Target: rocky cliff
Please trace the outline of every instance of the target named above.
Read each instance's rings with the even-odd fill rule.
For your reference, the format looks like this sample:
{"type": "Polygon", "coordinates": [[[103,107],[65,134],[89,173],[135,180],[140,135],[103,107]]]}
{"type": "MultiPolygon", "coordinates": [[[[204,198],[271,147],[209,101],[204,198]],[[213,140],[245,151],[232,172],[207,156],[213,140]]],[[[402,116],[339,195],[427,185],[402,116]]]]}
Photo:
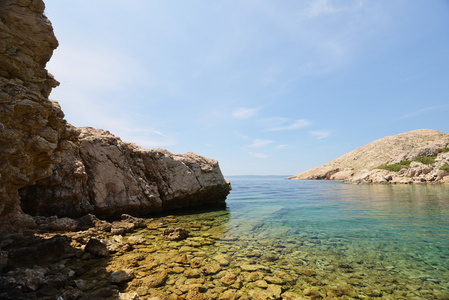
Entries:
{"type": "Polygon", "coordinates": [[[449,183],[449,134],[434,130],[422,129],[382,138],[352,151],[328,163],[293,176],[288,179],[313,179],[336,180],[355,183],[424,183],[428,182],[437,183],[449,183]]]}
{"type": "Polygon", "coordinates": [[[93,213],[98,216],[105,217],[127,213],[137,215],[164,210],[211,203],[224,200],[229,191],[229,184],[222,176],[217,161],[191,153],[180,155],[174,154],[162,149],[146,149],[131,143],[123,142],[109,132],[92,128],[69,128],[65,131],[70,131],[70,136],[62,143],[62,162],[56,165],[52,175],[20,190],[22,206],[25,212],[34,215],[79,217],[88,213],[93,213]]]}
{"type": "Polygon", "coordinates": [[[76,128],[67,123],[57,102],[48,99],[51,89],[60,84],[44,69],[58,43],[50,22],[43,13],[45,7],[42,0],[1,0],[0,5],[0,195],[0,230],[10,230],[33,225],[34,221],[27,213],[32,214],[67,216],[78,216],[92,212],[105,217],[127,213],[141,214],[168,209],[214,202],[224,200],[229,192],[230,184],[223,177],[216,161],[191,153],[176,155],[164,150],[145,149],[130,143],[125,143],[108,132],[91,128],[76,128]]]}
{"type": "Polygon", "coordinates": [[[51,89],[59,84],[46,71],[45,66],[58,44],[49,21],[43,14],[44,4],[40,1],[25,1],[3,0],[0,4],[0,142],[0,223],[12,228],[31,223],[32,219],[21,212],[18,189],[34,183],[38,179],[51,175],[51,165],[60,161],[59,154],[59,147],[60,135],[63,128],[63,115],[58,105],[47,98],[51,89]]]}

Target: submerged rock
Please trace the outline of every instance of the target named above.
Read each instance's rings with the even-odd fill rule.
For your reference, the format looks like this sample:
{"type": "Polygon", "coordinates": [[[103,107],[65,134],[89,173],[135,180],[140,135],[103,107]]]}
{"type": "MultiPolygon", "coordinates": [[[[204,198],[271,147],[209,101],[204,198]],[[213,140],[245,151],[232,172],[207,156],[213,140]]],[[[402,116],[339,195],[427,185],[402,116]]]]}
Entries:
{"type": "Polygon", "coordinates": [[[129,281],[133,279],[134,277],[134,270],[132,269],[125,269],[117,271],[116,271],[111,274],[111,280],[110,278],[111,283],[113,283],[117,284],[123,282],[129,281]]]}
{"type": "Polygon", "coordinates": [[[187,238],[189,234],[189,231],[183,228],[178,228],[170,227],[172,228],[167,228],[162,232],[161,237],[168,240],[177,241],[182,240],[187,238]]]}

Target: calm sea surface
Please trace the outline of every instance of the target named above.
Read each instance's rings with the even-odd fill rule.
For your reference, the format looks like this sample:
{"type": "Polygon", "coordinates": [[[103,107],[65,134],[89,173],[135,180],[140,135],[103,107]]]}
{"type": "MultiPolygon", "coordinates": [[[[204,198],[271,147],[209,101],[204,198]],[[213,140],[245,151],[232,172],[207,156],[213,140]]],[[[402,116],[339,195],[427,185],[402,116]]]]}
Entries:
{"type": "Polygon", "coordinates": [[[230,177],[233,189],[227,200],[227,209],[230,215],[225,225],[227,229],[225,236],[236,241],[243,239],[258,241],[265,240],[280,245],[280,255],[284,247],[290,255],[290,259],[297,259],[310,269],[327,270],[342,273],[346,283],[357,282],[363,287],[373,284],[374,293],[386,294],[381,287],[390,286],[389,294],[394,298],[445,298],[449,290],[449,185],[356,185],[325,181],[309,181],[289,180],[279,177],[230,177]],[[393,291],[402,289],[402,285],[410,285],[401,292],[393,291]]]}

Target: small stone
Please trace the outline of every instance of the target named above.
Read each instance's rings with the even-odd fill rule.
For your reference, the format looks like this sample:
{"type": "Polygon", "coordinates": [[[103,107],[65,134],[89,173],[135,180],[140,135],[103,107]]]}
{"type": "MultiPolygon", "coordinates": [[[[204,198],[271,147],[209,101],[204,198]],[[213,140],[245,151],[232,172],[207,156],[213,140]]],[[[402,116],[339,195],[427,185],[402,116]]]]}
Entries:
{"type": "Polygon", "coordinates": [[[188,260],[187,255],[183,254],[184,255],[179,256],[176,260],[177,263],[186,264],[188,263],[188,260]]]}
{"type": "Polygon", "coordinates": [[[267,289],[266,291],[272,296],[276,299],[279,299],[281,295],[282,291],[282,290],[281,286],[273,284],[270,284],[267,289]]]}
{"type": "Polygon", "coordinates": [[[382,292],[381,291],[376,289],[372,289],[372,290],[367,291],[367,293],[365,293],[369,296],[374,297],[380,297],[382,296],[382,292]]]}
{"type": "Polygon", "coordinates": [[[218,299],[221,300],[232,300],[237,299],[236,291],[234,290],[229,290],[225,291],[223,294],[222,293],[218,299]]]}
{"type": "Polygon", "coordinates": [[[147,277],[143,279],[143,284],[150,288],[154,288],[162,286],[165,282],[167,278],[167,272],[163,271],[163,272],[158,273],[147,277]]]}
{"type": "Polygon", "coordinates": [[[197,257],[196,257],[191,260],[190,264],[192,268],[198,268],[202,266],[203,266],[204,263],[203,260],[197,257]]]}
{"type": "Polygon", "coordinates": [[[231,273],[227,273],[226,275],[221,278],[221,282],[226,285],[231,285],[237,280],[237,276],[235,274],[231,273]]]}
{"type": "Polygon", "coordinates": [[[254,284],[258,287],[262,288],[266,288],[268,287],[268,283],[264,280],[257,280],[254,284]]]}
{"type": "Polygon", "coordinates": [[[279,259],[278,258],[278,257],[274,255],[265,255],[261,257],[261,259],[269,262],[273,262],[279,259]]]}
{"type": "Polygon", "coordinates": [[[217,263],[210,263],[208,264],[207,264],[203,267],[201,269],[202,272],[207,275],[211,275],[219,272],[221,269],[220,265],[217,263]]]}
{"type": "Polygon", "coordinates": [[[309,299],[311,298],[306,298],[302,296],[292,292],[287,291],[281,295],[283,300],[304,300],[309,299]]]}
{"type": "Polygon", "coordinates": [[[272,296],[266,291],[262,291],[259,290],[255,291],[251,291],[250,293],[254,294],[252,295],[251,299],[256,300],[269,300],[273,299],[272,296]]]}
{"type": "Polygon", "coordinates": [[[132,269],[125,269],[117,271],[116,271],[111,274],[111,280],[110,278],[111,283],[113,283],[117,284],[123,282],[129,281],[133,279],[134,277],[134,270],[132,269]]]}
{"type": "Polygon", "coordinates": [[[179,250],[179,252],[183,253],[184,252],[194,252],[199,251],[193,247],[189,246],[182,246],[179,250]]]}
{"type": "Polygon", "coordinates": [[[86,245],[84,251],[92,254],[96,256],[104,257],[108,257],[109,255],[109,251],[107,248],[106,244],[105,244],[99,240],[92,237],[86,245]]]}
{"type": "Polygon", "coordinates": [[[122,214],[121,216],[121,220],[128,223],[133,223],[135,228],[142,228],[146,227],[146,223],[145,219],[132,216],[128,214],[122,214]]]}
{"type": "Polygon", "coordinates": [[[284,283],[284,279],[283,281],[281,278],[274,276],[265,276],[264,279],[266,281],[269,283],[276,284],[280,285],[284,283]]]}
{"type": "Polygon", "coordinates": [[[245,265],[241,265],[240,267],[243,271],[247,271],[252,272],[259,270],[264,270],[269,271],[269,268],[261,265],[255,265],[243,264],[245,265]]]}
{"type": "Polygon", "coordinates": [[[304,296],[308,296],[313,299],[320,299],[322,298],[319,292],[319,291],[313,289],[307,288],[303,290],[303,294],[304,296]]]}
{"type": "Polygon", "coordinates": [[[316,272],[312,270],[308,269],[303,269],[305,270],[300,270],[299,269],[298,274],[308,276],[316,276],[316,272]]]}
{"type": "Polygon", "coordinates": [[[148,241],[144,238],[135,236],[132,236],[128,238],[128,242],[130,242],[130,243],[135,245],[140,244],[144,244],[148,241]]]}
{"type": "Polygon", "coordinates": [[[189,278],[191,278],[200,277],[201,273],[202,272],[198,269],[187,269],[186,271],[185,269],[184,275],[189,278]]]}
{"type": "Polygon", "coordinates": [[[249,275],[247,276],[247,280],[250,281],[255,281],[263,279],[264,276],[262,272],[257,271],[255,272],[248,273],[249,275]]]}
{"type": "Polygon", "coordinates": [[[166,228],[161,235],[164,239],[175,241],[177,241],[182,240],[187,238],[189,234],[189,231],[183,228],[179,228],[169,227],[171,228],[166,228]]]}
{"type": "Polygon", "coordinates": [[[229,255],[224,254],[220,254],[213,257],[213,259],[217,261],[220,265],[221,266],[228,266],[230,263],[232,259],[229,255]]]}
{"type": "Polygon", "coordinates": [[[245,255],[248,257],[259,257],[262,255],[257,251],[252,251],[248,253],[245,255]]]}
{"type": "Polygon", "coordinates": [[[203,286],[199,284],[197,285],[190,285],[188,291],[187,295],[186,295],[185,299],[200,300],[207,300],[207,296],[204,294],[203,294],[200,292],[203,288],[203,286]]]}
{"type": "Polygon", "coordinates": [[[172,272],[178,274],[182,273],[186,270],[182,267],[176,266],[172,268],[172,272]]]}
{"type": "Polygon", "coordinates": [[[118,300],[139,300],[140,298],[138,294],[136,293],[119,293],[119,297],[118,300]]]}

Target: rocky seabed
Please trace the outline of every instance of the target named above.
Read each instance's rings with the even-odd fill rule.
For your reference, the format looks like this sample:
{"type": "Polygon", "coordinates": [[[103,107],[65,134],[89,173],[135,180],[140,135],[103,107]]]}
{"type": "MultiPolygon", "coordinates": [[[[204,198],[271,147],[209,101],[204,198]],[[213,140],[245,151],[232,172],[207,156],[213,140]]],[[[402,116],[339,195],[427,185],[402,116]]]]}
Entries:
{"type": "Polygon", "coordinates": [[[178,216],[167,216],[143,219],[125,215],[118,221],[108,222],[89,215],[77,220],[66,218],[36,218],[40,230],[25,238],[16,234],[6,237],[2,242],[0,254],[0,265],[3,269],[0,285],[0,299],[252,299],[449,299],[449,270],[443,270],[432,263],[432,259],[447,259],[447,257],[431,258],[421,257],[412,251],[408,254],[413,260],[413,266],[398,250],[394,243],[382,244],[366,241],[358,247],[346,246],[343,239],[298,233],[293,236],[290,228],[279,226],[277,231],[268,234],[264,224],[257,222],[229,223],[230,215],[228,211],[215,211],[196,215],[178,216]],[[50,230],[61,232],[58,234],[45,232],[50,230]]]}

